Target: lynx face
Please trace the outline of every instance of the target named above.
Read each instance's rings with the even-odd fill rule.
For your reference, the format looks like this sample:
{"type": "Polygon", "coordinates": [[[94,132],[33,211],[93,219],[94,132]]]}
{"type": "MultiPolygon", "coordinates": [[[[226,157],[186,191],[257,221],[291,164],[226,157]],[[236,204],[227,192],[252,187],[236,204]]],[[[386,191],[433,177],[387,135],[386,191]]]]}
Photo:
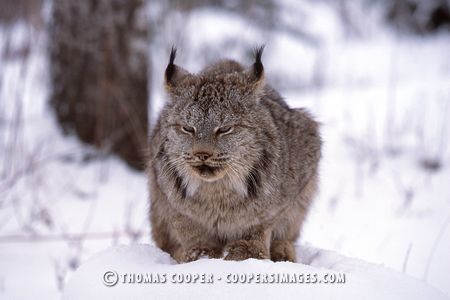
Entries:
{"type": "MultiPolygon", "coordinates": [[[[168,155],[172,166],[183,179],[187,181],[186,185],[200,185],[199,181],[213,182],[221,179],[242,193],[247,193],[246,184],[256,163],[262,159],[263,154],[258,143],[260,136],[258,103],[263,84],[262,75],[262,64],[260,69],[256,70],[254,65],[250,70],[235,69],[232,62],[222,62],[226,65],[227,72],[218,73],[213,69],[197,75],[189,73],[183,69],[173,64],[174,52],[166,72],[166,86],[170,100],[167,110],[165,124],[167,135],[166,146],[168,155]]],[[[219,69],[225,69],[222,64],[219,69]]]]}
{"type": "Polygon", "coordinates": [[[187,95],[185,99],[176,99],[168,115],[173,116],[168,119],[168,145],[171,155],[171,160],[175,162],[180,173],[187,176],[195,176],[202,180],[210,182],[220,179],[227,175],[236,180],[243,180],[251,167],[250,163],[254,155],[257,138],[257,129],[251,120],[252,110],[256,104],[255,99],[247,99],[249,95],[245,96],[237,91],[237,86],[232,83],[225,84],[212,80],[194,85],[195,89],[193,96],[187,95]],[[218,92],[221,90],[233,91],[232,93],[218,92]]]}

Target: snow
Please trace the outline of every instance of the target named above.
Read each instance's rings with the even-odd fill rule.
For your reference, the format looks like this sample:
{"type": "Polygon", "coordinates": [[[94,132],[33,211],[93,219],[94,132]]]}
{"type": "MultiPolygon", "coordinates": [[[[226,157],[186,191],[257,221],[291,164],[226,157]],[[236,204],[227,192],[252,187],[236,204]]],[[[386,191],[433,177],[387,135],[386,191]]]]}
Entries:
{"type": "Polygon", "coordinates": [[[442,34],[424,38],[400,36],[374,24],[371,18],[360,12],[363,19],[358,21],[371,33],[359,39],[349,39],[333,9],[324,2],[285,1],[280,1],[285,19],[291,24],[301,24],[307,30],[311,30],[320,42],[316,46],[284,32],[262,32],[249,20],[243,20],[227,13],[204,8],[187,16],[175,11],[164,20],[152,45],[152,104],[154,117],[163,103],[162,76],[171,44],[176,42],[179,47],[177,62],[193,72],[198,71],[207,63],[222,57],[230,57],[250,64],[249,49],[258,44],[266,43],[263,59],[268,78],[293,107],[307,107],[321,123],[324,142],[320,191],[302,232],[298,254],[301,260],[299,264],[275,263],[264,261],[227,262],[219,260],[203,260],[178,266],[165,254],[153,247],[148,219],[148,198],[145,174],[133,171],[115,157],[99,158],[94,149],[79,142],[76,138],[62,135],[47,104],[48,86],[45,33],[18,22],[13,28],[0,30],[0,50],[4,51],[7,38],[12,37],[11,50],[20,50],[29,44],[30,54],[24,58],[0,54],[0,299],[59,299],[67,283],[66,294],[75,286],[88,294],[90,283],[95,291],[114,293],[119,291],[151,294],[171,290],[182,295],[204,291],[218,299],[225,291],[238,299],[254,291],[267,299],[277,293],[311,296],[320,299],[339,295],[352,298],[394,298],[431,299],[450,295],[450,189],[448,183],[450,176],[450,84],[450,36],[442,34]],[[103,266],[130,272],[216,272],[222,274],[229,272],[347,272],[347,282],[343,285],[252,285],[199,285],[148,285],[104,287],[100,280],[103,266]],[[423,160],[436,160],[442,165],[436,171],[423,167],[423,160]],[[119,244],[127,245],[101,254],[97,253],[119,244]]]}
{"type": "Polygon", "coordinates": [[[232,262],[219,259],[203,259],[185,264],[177,265],[168,254],[150,245],[132,245],[112,248],[96,255],[90,259],[77,270],[67,284],[62,300],[90,299],[221,299],[298,299],[300,295],[302,299],[448,299],[445,295],[417,280],[376,265],[366,263],[362,261],[341,256],[334,252],[321,250],[308,246],[297,246],[297,255],[302,258],[300,263],[279,262],[275,263],[268,260],[259,260],[251,259],[241,262],[232,262]],[[137,277],[147,275],[147,283],[137,277]],[[325,279],[333,283],[325,283],[325,279]],[[130,279],[134,275],[135,280],[130,279]],[[282,276],[288,279],[288,283],[282,276]]]}

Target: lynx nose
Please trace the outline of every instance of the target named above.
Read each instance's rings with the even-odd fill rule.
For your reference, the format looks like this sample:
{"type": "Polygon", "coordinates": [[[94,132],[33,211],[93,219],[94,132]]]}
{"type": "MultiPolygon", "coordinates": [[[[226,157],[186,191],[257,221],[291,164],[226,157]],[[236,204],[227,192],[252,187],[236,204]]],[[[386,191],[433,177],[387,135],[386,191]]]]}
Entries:
{"type": "Polygon", "coordinates": [[[204,152],[195,152],[194,154],[196,157],[202,161],[204,161],[208,159],[211,155],[210,153],[204,152]]]}

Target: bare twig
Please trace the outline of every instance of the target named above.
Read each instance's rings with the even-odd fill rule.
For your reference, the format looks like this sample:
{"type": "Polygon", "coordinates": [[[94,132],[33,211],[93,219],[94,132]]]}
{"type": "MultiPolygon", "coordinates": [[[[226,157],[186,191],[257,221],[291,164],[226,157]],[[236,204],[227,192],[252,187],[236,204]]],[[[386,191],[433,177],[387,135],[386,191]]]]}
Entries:
{"type": "Polygon", "coordinates": [[[429,257],[428,256],[426,267],[424,273],[423,280],[427,281],[431,264],[433,260],[435,253],[442,238],[445,232],[447,227],[450,223],[450,216],[448,216],[446,220],[443,224],[431,248],[431,251],[429,257]]]}
{"type": "MultiPolygon", "coordinates": [[[[74,241],[79,240],[102,240],[115,239],[125,237],[129,237],[129,232],[125,231],[104,231],[102,232],[78,233],[72,233],[66,234],[62,233],[56,234],[41,235],[29,236],[21,234],[16,234],[6,235],[0,236],[0,243],[23,243],[46,242],[52,242],[72,240],[74,241]]],[[[137,230],[140,237],[144,234],[144,230],[137,230]]]]}
{"type": "Polygon", "coordinates": [[[407,266],[409,259],[410,254],[412,247],[412,243],[409,243],[405,256],[403,263],[402,270],[403,273],[406,273],[407,266]]]}

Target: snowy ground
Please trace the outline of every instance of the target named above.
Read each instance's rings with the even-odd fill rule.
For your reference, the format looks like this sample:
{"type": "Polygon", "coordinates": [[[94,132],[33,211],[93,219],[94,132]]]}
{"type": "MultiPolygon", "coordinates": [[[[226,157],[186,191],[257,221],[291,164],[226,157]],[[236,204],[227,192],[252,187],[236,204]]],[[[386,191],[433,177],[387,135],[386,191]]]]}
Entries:
{"type": "Polygon", "coordinates": [[[341,256],[333,252],[315,249],[311,247],[297,247],[297,253],[303,258],[296,264],[284,262],[274,263],[270,261],[250,259],[243,262],[231,262],[218,259],[203,259],[187,264],[179,265],[158,248],[146,245],[134,245],[114,248],[96,255],[79,268],[68,283],[62,296],[62,300],[93,299],[167,299],[273,299],[315,299],[434,299],[448,299],[445,295],[422,282],[388,270],[380,266],[372,265],[362,261],[341,256]]]}
{"type": "MultiPolygon", "coordinates": [[[[182,28],[168,29],[168,24],[161,24],[161,31],[168,34],[153,47],[155,112],[162,105],[160,83],[169,45],[180,36],[192,36],[191,47],[180,47],[179,61],[192,71],[198,71],[204,64],[198,62],[198,53],[224,35],[238,35],[249,44],[267,43],[263,60],[268,75],[293,107],[308,107],[322,124],[322,132],[325,143],[321,171],[321,191],[304,228],[301,242],[388,267],[416,278],[450,295],[450,189],[448,183],[450,176],[450,55],[450,37],[443,35],[421,39],[400,37],[383,30],[361,39],[346,39],[339,30],[332,12],[320,7],[320,17],[304,21],[304,26],[315,29],[323,41],[319,49],[287,34],[261,34],[250,24],[226,14],[202,10],[186,19],[179,19],[182,28]]],[[[46,104],[47,88],[45,49],[45,34],[18,23],[14,28],[0,31],[0,49],[4,50],[8,33],[13,42],[10,48],[23,55],[2,55],[0,61],[0,299],[28,299],[37,295],[42,299],[57,299],[72,271],[92,255],[113,245],[140,242],[151,243],[147,218],[147,195],[145,174],[133,172],[116,158],[92,159],[94,150],[78,142],[74,137],[62,137],[46,104]]],[[[307,255],[300,251],[298,255],[305,264],[300,270],[315,272],[317,268],[337,270],[324,261],[308,267],[307,255]]],[[[202,261],[182,269],[187,272],[213,268],[219,261],[202,261]]],[[[242,60],[249,59],[241,48],[229,47],[223,55],[242,60]]],[[[266,267],[268,262],[252,262],[256,269],[266,267]]],[[[285,264],[286,271],[296,267],[285,264]]]]}

